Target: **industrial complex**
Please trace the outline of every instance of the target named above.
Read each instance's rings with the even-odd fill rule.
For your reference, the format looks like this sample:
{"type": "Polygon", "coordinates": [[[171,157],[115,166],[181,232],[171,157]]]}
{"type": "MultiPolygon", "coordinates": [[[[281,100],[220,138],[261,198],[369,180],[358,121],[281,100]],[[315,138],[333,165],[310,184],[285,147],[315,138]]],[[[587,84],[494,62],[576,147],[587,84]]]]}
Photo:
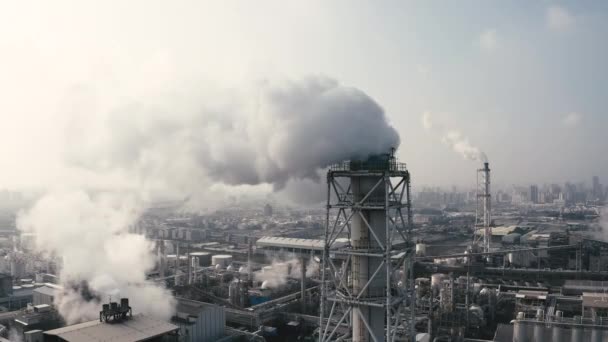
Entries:
{"type": "Polygon", "coordinates": [[[492,193],[489,162],[482,163],[478,171],[477,189],[469,193],[443,193],[426,189],[413,194],[409,170],[390,153],[332,165],[327,172],[327,201],[324,209],[294,209],[271,204],[228,208],[206,215],[178,213],[169,204],[149,209],[131,230],[154,242],[155,266],[147,273],[147,281],[171,291],[175,308],[168,319],[140,312],[128,299],[93,293],[91,303],[98,306],[99,319],[68,323],[56,306],[65,289],[58,280],[61,260],[34,252],[30,241],[35,237],[9,230],[3,230],[3,273],[0,278],[0,333],[3,339],[17,338],[28,342],[49,341],[398,341],[608,341],[608,243],[602,239],[602,227],[597,223],[604,198],[596,186],[597,197],[583,202],[563,190],[550,187],[544,190],[532,188],[526,205],[506,200],[503,191],[492,193]],[[539,203],[539,191],[545,191],[545,203],[539,203]]]}

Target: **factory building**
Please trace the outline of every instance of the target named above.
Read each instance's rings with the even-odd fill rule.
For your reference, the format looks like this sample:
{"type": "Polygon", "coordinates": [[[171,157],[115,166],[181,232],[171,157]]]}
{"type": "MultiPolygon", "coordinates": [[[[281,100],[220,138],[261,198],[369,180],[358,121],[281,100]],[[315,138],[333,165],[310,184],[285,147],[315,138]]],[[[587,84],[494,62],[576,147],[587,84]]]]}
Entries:
{"type": "Polygon", "coordinates": [[[177,336],[178,326],[141,314],[137,315],[133,315],[132,318],[110,323],[104,321],[96,320],[73,325],[62,328],[41,332],[38,333],[43,336],[43,342],[93,342],[110,341],[133,342],[156,340],[160,340],[165,336],[167,341],[178,341],[177,336]]]}
{"type": "Polygon", "coordinates": [[[226,320],[224,308],[220,306],[182,298],[178,298],[175,316],[172,319],[172,323],[179,327],[179,342],[211,342],[216,341],[224,336],[226,320]]]}
{"type": "MultiPolygon", "coordinates": [[[[301,239],[295,238],[275,237],[265,236],[257,240],[256,245],[258,249],[272,251],[280,251],[290,253],[306,255],[321,255],[324,247],[324,241],[315,239],[301,239]]],[[[338,249],[347,246],[350,241],[346,238],[337,238],[332,247],[332,249],[338,249]]]]}

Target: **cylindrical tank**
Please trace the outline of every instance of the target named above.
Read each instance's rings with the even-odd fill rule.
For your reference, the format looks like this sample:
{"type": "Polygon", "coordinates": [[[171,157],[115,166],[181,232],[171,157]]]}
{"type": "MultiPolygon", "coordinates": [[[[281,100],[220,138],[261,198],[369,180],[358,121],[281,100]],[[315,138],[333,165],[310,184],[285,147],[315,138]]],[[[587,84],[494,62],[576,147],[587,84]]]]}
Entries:
{"type": "Polygon", "coordinates": [[[415,247],[416,255],[419,256],[426,256],[426,244],[422,243],[417,243],[415,247]]]}
{"type": "Polygon", "coordinates": [[[220,265],[220,268],[225,268],[229,266],[232,262],[232,256],[230,255],[213,255],[211,260],[211,264],[214,266],[220,265]]]}
{"type": "Polygon", "coordinates": [[[207,267],[211,265],[211,253],[205,252],[192,252],[194,253],[190,253],[190,255],[193,259],[197,261],[198,266],[203,267],[207,267]]]}
{"type": "Polygon", "coordinates": [[[552,337],[551,342],[560,342],[564,341],[564,338],[563,337],[566,332],[564,328],[560,327],[558,324],[554,324],[551,329],[552,331],[552,337]]]}
{"type": "Polygon", "coordinates": [[[580,324],[581,324],[582,320],[581,321],[581,316],[575,316],[574,319],[574,325],[572,325],[571,332],[571,342],[578,342],[583,341],[583,330],[580,324]]]}
{"type": "Polygon", "coordinates": [[[534,341],[544,341],[545,339],[544,335],[545,337],[544,331],[545,333],[545,327],[543,323],[544,321],[544,311],[541,309],[537,309],[536,316],[537,323],[534,326],[534,341]]]}
{"type": "Polygon", "coordinates": [[[601,323],[601,321],[597,320],[594,323],[594,325],[591,330],[591,342],[602,342],[602,331],[600,327],[599,326],[601,323]]]}
{"type": "Polygon", "coordinates": [[[230,303],[237,306],[241,306],[240,299],[240,289],[241,283],[237,280],[234,281],[229,284],[229,299],[230,303]]]}
{"type": "Polygon", "coordinates": [[[527,335],[527,327],[525,322],[521,322],[525,319],[525,315],[523,312],[519,312],[515,321],[514,324],[513,342],[527,342],[529,341],[527,335]]]}

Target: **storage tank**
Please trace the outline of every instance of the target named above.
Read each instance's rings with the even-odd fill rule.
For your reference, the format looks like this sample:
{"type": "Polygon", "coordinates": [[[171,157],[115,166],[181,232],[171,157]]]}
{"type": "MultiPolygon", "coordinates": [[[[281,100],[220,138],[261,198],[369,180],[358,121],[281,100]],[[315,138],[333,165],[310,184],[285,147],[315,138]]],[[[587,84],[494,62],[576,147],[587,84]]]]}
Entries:
{"type": "Polygon", "coordinates": [[[426,244],[422,243],[417,243],[415,247],[416,255],[419,256],[426,256],[426,244]]]}
{"type": "Polygon", "coordinates": [[[195,253],[190,253],[190,255],[193,259],[197,261],[197,265],[201,267],[207,267],[211,265],[211,253],[205,252],[193,252],[195,253]]]}
{"type": "Polygon", "coordinates": [[[232,262],[232,256],[230,255],[213,255],[211,260],[211,264],[217,268],[217,265],[221,265],[218,267],[223,268],[227,268],[232,262]]]}
{"type": "Polygon", "coordinates": [[[544,322],[544,311],[541,309],[537,309],[536,318],[536,320],[539,322],[534,325],[534,340],[537,341],[544,341],[545,339],[544,335],[545,329],[545,325],[540,322],[544,322]]]}
{"type": "Polygon", "coordinates": [[[528,342],[527,332],[527,328],[526,324],[521,321],[525,319],[525,315],[523,312],[519,312],[516,319],[514,323],[513,342],[528,342]]]}
{"type": "Polygon", "coordinates": [[[239,280],[235,280],[230,283],[229,288],[229,300],[231,304],[238,306],[242,306],[241,299],[241,284],[239,280]]]}
{"type": "Polygon", "coordinates": [[[583,341],[583,330],[581,326],[582,321],[581,316],[574,316],[573,325],[572,324],[571,335],[571,341],[574,342],[583,341]]]}

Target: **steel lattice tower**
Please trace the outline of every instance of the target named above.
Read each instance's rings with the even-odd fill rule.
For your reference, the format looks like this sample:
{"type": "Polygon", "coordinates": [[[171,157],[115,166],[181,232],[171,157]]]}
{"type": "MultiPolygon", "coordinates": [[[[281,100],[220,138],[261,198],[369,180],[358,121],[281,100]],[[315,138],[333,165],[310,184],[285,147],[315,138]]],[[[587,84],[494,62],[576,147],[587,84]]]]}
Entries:
{"type": "Polygon", "coordinates": [[[322,278],[319,341],[324,342],[335,338],[337,333],[351,332],[353,341],[393,341],[396,337],[415,336],[415,324],[407,324],[415,321],[415,300],[413,270],[414,251],[410,242],[412,222],[410,190],[410,175],[404,163],[397,163],[393,154],[370,157],[367,161],[349,161],[330,167],[327,176],[327,212],[324,251],[322,263],[322,278]],[[345,247],[335,248],[334,243],[341,237],[347,237],[349,242],[345,247]]]}
{"type": "Polygon", "coordinates": [[[476,219],[474,233],[474,245],[481,245],[484,253],[490,252],[490,245],[492,233],[491,222],[491,204],[490,181],[490,172],[489,163],[485,161],[483,169],[477,169],[477,202],[476,219]],[[483,234],[477,234],[478,229],[483,229],[483,234]]]}

